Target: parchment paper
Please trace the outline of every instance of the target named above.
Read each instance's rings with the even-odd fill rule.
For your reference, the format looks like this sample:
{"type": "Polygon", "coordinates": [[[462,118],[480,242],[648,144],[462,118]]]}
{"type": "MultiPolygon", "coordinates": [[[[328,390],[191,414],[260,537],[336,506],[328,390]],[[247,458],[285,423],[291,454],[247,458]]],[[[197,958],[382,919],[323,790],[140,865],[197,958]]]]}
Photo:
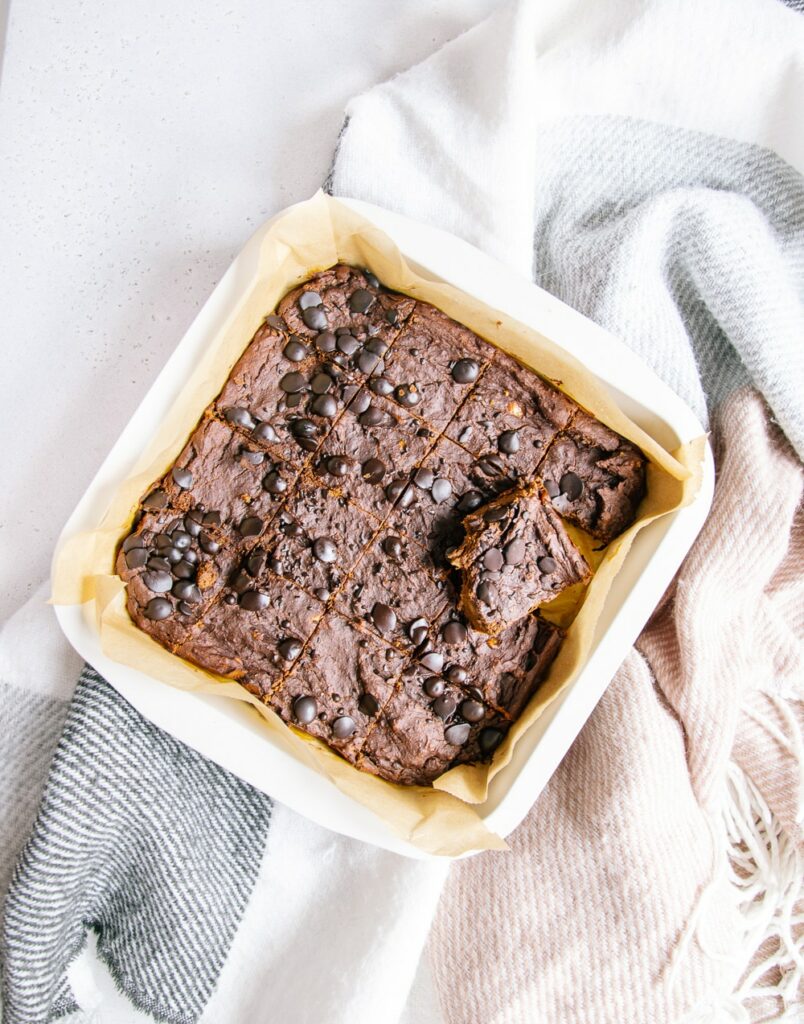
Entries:
{"type": "Polygon", "coordinates": [[[452,856],[471,850],[505,848],[504,840],[487,829],[472,805],[484,801],[490,780],[509,762],[519,738],[538,718],[549,702],[573,680],[589,653],[596,625],[613,579],[621,567],[636,534],[650,522],[691,501],[698,486],[704,449],[703,437],[670,454],[623,414],[602,384],[553,341],[408,263],[386,235],[350,208],[320,193],[276,217],[263,239],[255,275],[222,329],[210,341],[190,378],[177,382],[175,402],[146,445],[129,478],[120,481],[105,509],[99,509],[95,528],[72,536],[58,550],[54,564],[52,601],[58,605],[92,602],[104,654],[174,687],[246,701],[263,717],[267,738],[332,781],[338,788],[377,814],[394,832],[428,853],[452,856]],[[319,741],[286,726],[277,716],[239,685],[198,668],[167,652],[132,623],[125,609],[125,587],[113,569],[117,545],[129,529],[139,500],[174,461],[207,405],[216,397],[231,369],[264,318],[287,291],[315,273],[340,261],[371,269],[386,286],[430,302],[553,381],[605,424],[636,443],[648,457],[647,494],[634,525],[602,552],[593,552],[591,539],[575,534],[586,554],[593,558],[596,572],[589,585],[543,609],[546,615],[567,628],[567,637],[547,677],[489,765],[459,766],[438,779],[433,788],[396,786],[355,769],[319,741]]]}

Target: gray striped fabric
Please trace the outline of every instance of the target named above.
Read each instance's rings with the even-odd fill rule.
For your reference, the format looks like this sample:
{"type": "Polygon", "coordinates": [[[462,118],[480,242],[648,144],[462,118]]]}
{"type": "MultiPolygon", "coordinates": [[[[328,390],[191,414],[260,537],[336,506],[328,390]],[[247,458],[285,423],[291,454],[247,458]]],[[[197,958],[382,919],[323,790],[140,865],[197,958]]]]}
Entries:
{"type": "Polygon", "coordinates": [[[2,936],[4,1024],[44,1024],[76,1008],[66,980],[66,967],[83,947],[89,929],[97,933],[98,954],[133,1004],[159,1020],[185,1024],[197,1021],[214,987],[255,880],[265,845],[271,814],[271,800],[147,722],[88,666],[82,673],[58,744],[34,829],[17,866],[7,898],[2,936]]]}

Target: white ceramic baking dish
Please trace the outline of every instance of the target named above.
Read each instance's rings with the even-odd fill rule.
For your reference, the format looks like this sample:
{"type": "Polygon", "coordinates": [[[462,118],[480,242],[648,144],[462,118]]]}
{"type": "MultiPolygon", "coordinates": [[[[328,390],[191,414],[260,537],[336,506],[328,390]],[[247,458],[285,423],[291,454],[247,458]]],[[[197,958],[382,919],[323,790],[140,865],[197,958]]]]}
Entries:
{"type": "MultiPolygon", "coordinates": [[[[553,701],[517,745],[512,761],[494,777],[486,801],[476,808],[489,828],[504,838],[524,818],[564,756],[670,582],[704,522],[711,503],[715,476],[711,452],[707,446],[701,487],[692,504],[645,527],[639,533],[608,596],[588,662],[572,684],[553,701]]],[[[252,708],[237,701],[181,691],[106,657],[101,649],[91,604],[55,607],[62,628],[75,649],[148,719],[261,790],[323,826],[410,857],[422,858],[428,855],[394,835],[383,822],[328,781],[278,749],[252,708]]],[[[624,411],[669,451],[701,435],[703,428],[686,404],[615,337],[558,300],[458,238],[367,203],[344,200],[389,235],[406,257],[427,271],[541,332],[580,360],[607,385],[624,411]]],[[[161,422],[192,367],[249,285],[269,221],[256,232],[229,268],[146,395],[65,526],[60,541],[94,525],[117,484],[126,477],[155,425],[161,422]]]]}

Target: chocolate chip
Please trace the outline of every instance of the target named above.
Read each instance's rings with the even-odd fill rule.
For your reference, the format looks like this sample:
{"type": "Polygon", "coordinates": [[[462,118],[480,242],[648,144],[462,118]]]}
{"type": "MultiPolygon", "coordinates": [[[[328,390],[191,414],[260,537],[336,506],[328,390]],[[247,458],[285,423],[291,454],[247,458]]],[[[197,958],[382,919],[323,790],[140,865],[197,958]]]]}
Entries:
{"type": "Polygon", "coordinates": [[[151,620],[156,621],[164,620],[173,613],[173,607],[171,603],[167,598],[157,597],[150,600],[145,607],[144,612],[145,617],[151,620]]]}
{"type": "Polygon", "coordinates": [[[280,494],[285,492],[288,486],[287,482],[278,471],[272,471],[263,478],[262,485],[265,490],[272,494],[280,494]]]}
{"type": "Polygon", "coordinates": [[[503,520],[509,515],[510,509],[508,505],[503,505],[489,508],[484,514],[484,521],[489,524],[503,520]]]}
{"type": "Polygon", "coordinates": [[[268,325],[279,330],[285,330],[287,326],[283,318],[274,314],[266,316],[265,320],[268,325]]]}
{"type": "Polygon", "coordinates": [[[168,505],[168,497],[165,491],[157,489],[148,494],[142,501],[142,507],[147,510],[156,511],[163,509],[168,505]]]}
{"type": "Polygon", "coordinates": [[[252,590],[248,590],[240,595],[239,602],[240,607],[249,611],[259,611],[264,609],[269,606],[270,602],[268,595],[260,591],[252,590]]]}
{"type": "Polygon", "coordinates": [[[350,716],[345,715],[335,719],[332,725],[332,731],[334,736],[339,739],[347,739],[356,731],[356,723],[350,716]]]}
{"type": "Polygon", "coordinates": [[[182,552],[177,548],[172,546],[166,549],[165,549],[160,552],[163,557],[167,559],[170,563],[175,564],[182,560],[182,552]]]}
{"type": "Polygon", "coordinates": [[[442,632],[443,640],[450,645],[461,644],[465,642],[467,638],[467,629],[461,622],[453,620],[447,623],[442,632]]]}
{"type": "Polygon", "coordinates": [[[314,595],[319,601],[326,602],[330,598],[331,594],[328,589],[323,587],[319,587],[314,590],[314,595]]]}
{"type": "Polygon", "coordinates": [[[237,599],[235,595],[230,593],[225,595],[223,599],[224,603],[229,606],[235,605],[237,603],[237,599]]]}
{"type": "Polygon", "coordinates": [[[172,572],[172,565],[167,559],[160,557],[150,557],[146,564],[149,569],[160,572],[172,572]]]}
{"type": "Polygon", "coordinates": [[[439,672],[442,670],[444,661],[443,657],[440,653],[431,651],[424,654],[420,659],[423,666],[432,672],[439,672]]]}
{"type": "Polygon", "coordinates": [[[488,606],[491,606],[495,601],[497,594],[496,589],[486,581],[481,581],[478,585],[476,592],[478,599],[488,606]]]}
{"type": "Polygon", "coordinates": [[[331,394],[320,394],[314,400],[311,405],[311,411],[315,414],[331,420],[335,416],[338,408],[336,400],[331,394]]]}
{"type": "Polygon", "coordinates": [[[380,338],[371,338],[365,345],[365,350],[372,352],[381,357],[388,351],[389,346],[385,341],[380,338]]]}
{"type": "Polygon", "coordinates": [[[457,438],[459,443],[464,444],[470,440],[473,432],[472,425],[468,425],[462,429],[457,438]]]}
{"type": "Polygon", "coordinates": [[[283,640],[279,643],[277,649],[282,658],[287,661],[293,661],[298,658],[302,650],[302,644],[300,640],[291,637],[283,640]]]}
{"type": "Polygon", "coordinates": [[[386,427],[391,425],[391,418],[388,413],[376,406],[370,406],[366,411],[360,414],[357,421],[363,426],[372,427],[381,426],[386,427]]]}
{"type": "Polygon", "coordinates": [[[419,617],[412,622],[408,628],[408,634],[413,644],[417,646],[421,645],[427,638],[428,632],[428,623],[425,618],[419,617]]]}
{"type": "Polygon", "coordinates": [[[192,564],[196,564],[198,561],[198,556],[196,552],[192,550],[186,550],[184,554],[183,560],[192,564]]]}
{"type": "Polygon", "coordinates": [[[148,560],[148,550],[140,547],[132,549],[125,554],[125,562],[128,569],[136,569],[145,565],[148,560]]]}
{"type": "Polygon", "coordinates": [[[456,506],[456,510],[461,514],[466,514],[474,510],[483,504],[483,495],[478,490],[469,490],[463,494],[456,506]]]}
{"type": "Polygon", "coordinates": [[[316,336],[315,343],[319,351],[326,353],[334,352],[336,348],[336,335],[331,331],[326,330],[320,333],[316,336]]]}
{"type": "Polygon", "coordinates": [[[440,504],[449,499],[452,494],[452,484],[447,478],[436,478],[432,484],[431,493],[432,497],[435,502],[440,504]]]}
{"type": "Polygon", "coordinates": [[[202,600],[202,595],[200,589],[195,584],[188,580],[179,580],[173,585],[172,592],[176,597],[190,605],[199,604],[202,600]]]}
{"type": "Polygon", "coordinates": [[[323,395],[330,391],[334,383],[332,376],[324,372],[318,372],[311,378],[310,387],[313,393],[317,395],[323,395]]]}
{"type": "Polygon", "coordinates": [[[316,700],[311,696],[300,696],[295,699],[292,706],[294,716],[299,723],[304,724],[309,724],[314,720],[318,712],[318,706],[316,700]]]}
{"type": "Polygon", "coordinates": [[[359,370],[363,373],[367,375],[371,374],[377,367],[380,362],[380,356],[373,352],[364,349],[359,355],[357,359],[357,365],[359,370]]]}
{"type": "Polygon", "coordinates": [[[314,557],[318,560],[324,563],[332,563],[336,561],[337,557],[337,548],[334,542],[329,538],[324,537],[316,539],[313,543],[312,548],[314,557]]]}
{"type": "Polygon", "coordinates": [[[498,448],[500,452],[510,455],[518,452],[520,448],[520,442],[517,430],[510,430],[502,433],[498,438],[498,448]]]}
{"type": "Polygon", "coordinates": [[[358,702],[358,708],[363,714],[369,717],[375,717],[380,708],[379,701],[372,695],[364,692],[361,696],[358,702]]]}
{"type": "Polygon", "coordinates": [[[402,543],[401,538],[395,535],[391,535],[383,539],[382,545],[383,551],[390,557],[394,559],[400,559],[402,552],[402,543]]]}
{"type": "MultiPolygon", "coordinates": [[[[365,391],[360,391],[356,396],[349,406],[349,411],[356,416],[359,416],[371,407],[371,396],[369,392],[365,391]]],[[[345,395],[345,400],[348,400],[345,395]]]]}
{"type": "Polygon", "coordinates": [[[506,471],[505,465],[497,455],[491,454],[483,457],[477,461],[476,468],[485,475],[492,477],[496,477],[503,476],[506,471]]]}
{"type": "Polygon", "coordinates": [[[447,678],[452,682],[458,684],[462,684],[466,681],[468,674],[466,670],[460,666],[456,665],[452,665],[447,669],[446,674],[447,678]]]}
{"type": "Polygon", "coordinates": [[[252,580],[248,574],[242,570],[238,570],[230,582],[231,587],[238,595],[245,593],[245,591],[253,589],[253,584],[252,580]]]}
{"type": "Polygon", "coordinates": [[[479,372],[479,367],[476,361],[468,358],[458,360],[453,366],[451,373],[455,382],[462,384],[472,383],[476,380],[479,372]]]}
{"type": "Polygon", "coordinates": [[[320,294],[313,290],[309,290],[302,293],[298,301],[299,308],[303,311],[321,305],[322,301],[320,294]]]}
{"type": "Polygon", "coordinates": [[[380,602],[376,602],[373,607],[371,613],[371,618],[376,627],[383,633],[389,633],[395,629],[397,622],[397,618],[395,612],[386,604],[380,602]]]}
{"type": "Polygon", "coordinates": [[[245,560],[245,567],[250,576],[255,577],[261,574],[265,566],[267,559],[267,553],[262,549],[258,548],[247,556],[245,560]]]}
{"type": "Polygon", "coordinates": [[[292,362],[302,362],[309,354],[309,350],[297,335],[293,335],[282,350],[283,357],[292,362]]]}
{"type": "Polygon", "coordinates": [[[551,556],[544,556],[537,559],[537,565],[541,574],[548,575],[554,573],[558,567],[557,562],[551,556]]]}
{"type": "Polygon", "coordinates": [[[365,313],[371,306],[375,300],[375,296],[369,291],[365,289],[357,289],[351,296],[349,300],[349,307],[352,312],[361,313],[365,313]]]}
{"type": "Polygon", "coordinates": [[[326,330],[328,323],[327,317],[323,309],[315,307],[306,308],[302,313],[302,318],[305,325],[310,329],[319,332],[326,330]]]}
{"type": "Polygon", "coordinates": [[[185,490],[191,488],[193,483],[193,474],[185,468],[175,466],[172,471],[172,478],[178,487],[185,490]]]}
{"type": "Polygon", "coordinates": [[[503,550],[505,563],[509,565],[518,565],[523,561],[526,551],[526,545],[523,539],[517,538],[507,544],[503,550]]]}
{"type": "Polygon", "coordinates": [[[421,400],[421,395],[415,382],[409,384],[399,385],[394,389],[393,394],[394,399],[402,406],[406,408],[411,408],[419,404],[421,400]]]}
{"type": "Polygon", "coordinates": [[[305,440],[314,439],[317,435],[318,429],[315,423],[311,420],[302,418],[294,420],[291,424],[290,429],[294,437],[298,440],[305,440]]]}
{"type": "Polygon", "coordinates": [[[340,352],[347,356],[351,356],[357,351],[360,346],[358,340],[350,334],[347,334],[338,336],[337,341],[337,347],[340,352]]]}
{"type": "Polygon", "coordinates": [[[263,421],[253,428],[252,434],[256,439],[271,443],[279,441],[279,437],[271,424],[263,421]]]}
{"type": "Polygon", "coordinates": [[[294,394],[302,391],[307,388],[307,380],[303,374],[294,371],[286,374],[279,380],[279,386],[281,390],[287,394],[294,394]]]}
{"type": "Polygon", "coordinates": [[[583,482],[579,476],[573,472],[568,472],[562,476],[559,483],[560,491],[571,501],[577,500],[583,492],[584,488],[583,482]]]}
{"type": "Polygon", "coordinates": [[[491,548],[484,553],[483,560],[483,564],[485,568],[491,572],[499,572],[504,564],[503,552],[496,548],[491,548]]]}
{"type": "Polygon", "coordinates": [[[191,602],[183,601],[178,602],[178,611],[184,615],[190,615],[194,614],[195,610],[194,606],[191,602]]]}
{"type": "Polygon", "coordinates": [[[262,464],[265,458],[265,453],[260,451],[253,451],[243,447],[241,447],[239,454],[245,461],[252,465],[256,466],[262,464]]]}
{"type": "Polygon", "coordinates": [[[387,309],[385,316],[389,324],[394,325],[398,322],[398,312],[395,308],[387,309]]]}
{"type": "Polygon", "coordinates": [[[398,508],[403,509],[408,508],[415,500],[415,493],[413,487],[407,484],[405,478],[397,478],[387,485],[385,489],[385,494],[388,500],[397,503],[398,508]]]}
{"type": "Polygon", "coordinates": [[[216,511],[212,511],[204,514],[202,521],[202,525],[207,528],[214,527],[220,527],[222,523],[222,519],[220,513],[216,511]]]}
{"type": "Polygon", "coordinates": [[[433,699],[441,697],[445,689],[445,683],[443,679],[438,676],[430,676],[424,681],[423,688],[427,696],[433,699]]]}
{"type": "Polygon", "coordinates": [[[229,407],[224,410],[224,418],[232,425],[247,429],[253,429],[255,426],[255,422],[248,409],[241,407],[229,407]]]}
{"type": "Polygon", "coordinates": [[[478,741],[481,751],[487,754],[493,752],[500,744],[505,734],[501,730],[494,727],[486,727],[479,732],[478,741]]]}
{"type": "Polygon", "coordinates": [[[413,479],[415,484],[419,487],[426,490],[432,487],[434,480],[434,474],[429,468],[423,467],[416,471],[413,479]]]}
{"type": "Polygon", "coordinates": [[[447,719],[455,712],[456,706],[456,702],[451,696],[440,696],[433,702],[433,712],[443,719],[447,719]]]}
{"type": "Polygon", "coordinates": [[[136,534],[130,534],[124,541],[122,545],[122,550],[125,554],[136,548],[144,548],[146,545],[142,535],[136,534]]]}
{"type": "Polygon", "coordinates": [[[332,475],[338,477],[343,477],[347,475],[351,468],[350,460],[341,456],[332,456],[326,460],[326,469],[332,475]]]}
{"type": "Polygon", "coordinates": [[[148,571],[142,574],[142,579],[146,587],[153,593],[166,593],[170,591],[173,584],[173,579],[170,573],[162,571],[148,571]]]}
{"type": "Polygon", "coordinates": [[[466,723],[457,723],[446,727],[444,735],[447,742],[455,746],[463,746],[467,741],[470,734],[470,726],[466,723]]]}
{"type": "Polygon", "coordinates": [[[259,536],[263,529],[263,522],[259,517],[253,516],[249,516],[242,520],[238,528],[240,534],[244,537],[248,537],[259,536]]]}
{"type": "Polygon", "coordinates": [[[382,461],[376,458],[367,459],[362,465],[361,470],[361,476],[363,480],[370,484],[379,484],[385,475],[386,471],[386,466],[382,461]]]}
{"type": "Polygon", "coordinates": [[[181,530],[175,530],[171,535],[172,546],[183,552],[187,550],[191,546],[192,538],[189,534],[181,530]]]}
{"type": "Polygon", "coordinates": [[[372,393],[385,398],[393,392],[394,386],[387,378],[381,377],[377,377],[368,382],[368,387],[372,393]]]}
{"type": "Polygon", "coordinates": [[[473,700],[465,700],[460,704],[460,715],[469,722],[474,723],[479,721],[484,717],[485,711],[484,707],[480,702],[473,700]]]}

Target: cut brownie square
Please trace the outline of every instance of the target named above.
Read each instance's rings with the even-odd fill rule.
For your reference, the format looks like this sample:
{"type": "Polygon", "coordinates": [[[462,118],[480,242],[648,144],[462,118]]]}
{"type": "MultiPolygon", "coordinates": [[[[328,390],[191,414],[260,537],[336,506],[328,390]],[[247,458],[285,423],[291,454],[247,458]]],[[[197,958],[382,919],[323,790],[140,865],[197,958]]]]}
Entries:
{"type": "Polygon", "coordinates": [[[362,551],[380,527],[380,521],[365,514],[336,492],[330,490],[319,481],[305,477],[286,501],[276,518],[269,533],[261,542],[269,554],[269,567],[277,574],[288,578],[325,601],[338,589],[357,561],[362,551]]]}
{"type": "Polygon", "coordinates": [[[324,613],[324,605],[289,581],[265,572],[247,588],[228,589],[224,596],[205,612],[198,626],[177,650],[178,654],[206,669],[245,683],[258,678],[262,690],[278,682],[299,655],[324,613]]]}
{"type": "Polygon", "coordinates": [[[396,783],[427,785],[454,765],[486,759],[501,742],[509,723],[498,712],[440,676],[429,675],[419,666],[413,665],[403,670],[401,685],[380,714],[375,728],[369,733],[360,755],[359,766],[367,771],[396,783]]]}
{"type": "Polygon", "coordinates": [[[429,425],[438,431],[443,430],[485,369],[494,350],[475,334],[433,307],[418,302],[414,313],[386,357],[383,377],[393,385],[392,397],[401,404],[411,409],[429,425]]]}
{"type": "Polygon", "coordinates": [[[646,458],[639,448],[581,410],[574,418],[570,426],[555,439],[540,470],[546,488],[556,510],[596,538],[607,544],[634,522],[638,505],[645,493],[646,458]]]}
{"type": "Polygon", "coordinates": [[[405,532],[423,546],[430,550],[437,565],[442,568],[449,569],[445,554],[448,549],[459,544],[463,536],[461,521],[464,515],[483,504],[494,495],[497,481],[492,481],[478,469],[475,458],[463,448],[443,436],[414,474],[411,483],[402,488],[389,522],[405,532]]]}
{"type": "Polygon", "coordinates": [[[231,546],[226,547],[218,515],[195,509],[183,515],[174,509],[165,508],[160,511],[146,512],[118,550],[116,572],[126,584],[128,611],[134,621],[167,647],[172,648],[184,640],[205,609],[221,591],[236,559],[231,546]]]}
{"type": "Polygon", "coordinates": [[[515,481],[521,478],[529,480],[534,477],[548,447],[558,431],[567,425],[577,406],[573,401],[508,355],[500,352],[446,429],[447,435],[474,454],[487,460],[490,475],[515,481]]]}
{"type": "Polygon", "coordinates": [[[340,418],[316,457],[313,470],[328,484],[365,510],[381,517],[386,515],[398,493],[391,481],[407,481],[411,471],[427,453],[435,438],[429,429],[406,410],[382,397],[372,394],[367,389],[359,394],[345,415],[340,418]]]}
{"type": "Polygon", "coordinates": [[[383,290],[376,278],[372,274],[344,265],[338,265],[316,275],[284,297],[277,308],[277,314],[291,332],[311,339],[324,332],[348,331],[361,342],[375,337],[390,345],[413,309],[414,301],[406,296],[383,290]]]}
{"type": "Polygon", "coordinates": [[[268,703],[287,722],[323,740],[346,758],[353,762],[381,710],[392,694],[404,661],[403,656],[392,647],[365,634],[339,615],[329,612],[280,688],[271,695],[268,703]]]}
{"type": "Polygon", "coordinates": [[[160,492],[165,495],[164,500],[173,508],[182,513],[198,507],[218,516],[225,533],[236,534],[242,521],[249,516],[252,500],[261,493],[263,453],[251,453],[243,437],[216,419],[204,417],[194,431],[170,472],[164,478],[160,486],[143,500],[143,506],[148,508],[160,500],[160,492]]]}
{"type": "Polygon", "coordinates": [[[563,634],[559,629],[536,614],[528,615],[493,637],[475,630],[455,610],[445,616],[433,645],[444,665],[443,674],[448,680],[475,694],[480,699],[503,712],[512,719],[517,718],[545,676],[560,647],[563,634]]]}
{"type": "Polygon", "coordinates": [[[591,574],[589,566],[570,538],[541,483],[537,482],[526,487],[512,489],[465,517],[463,524],[466,535],[462,545],[450,554],[451,563],[463,571],[459,608],[473,627],[483,633],[496,634],[574,584],[586,581],[591,574]]]}
{"type": "Polygon", "coordinates": [[[437,569],[428,551],[406,536],[384,526],[373,538],[336,599],[335,606],[341,612],[363,623],[365,627],[404,650],[410,650],[420,645],[430,631],[430,625],[438,620],[452,595],[450,583],[437,569]]]}

